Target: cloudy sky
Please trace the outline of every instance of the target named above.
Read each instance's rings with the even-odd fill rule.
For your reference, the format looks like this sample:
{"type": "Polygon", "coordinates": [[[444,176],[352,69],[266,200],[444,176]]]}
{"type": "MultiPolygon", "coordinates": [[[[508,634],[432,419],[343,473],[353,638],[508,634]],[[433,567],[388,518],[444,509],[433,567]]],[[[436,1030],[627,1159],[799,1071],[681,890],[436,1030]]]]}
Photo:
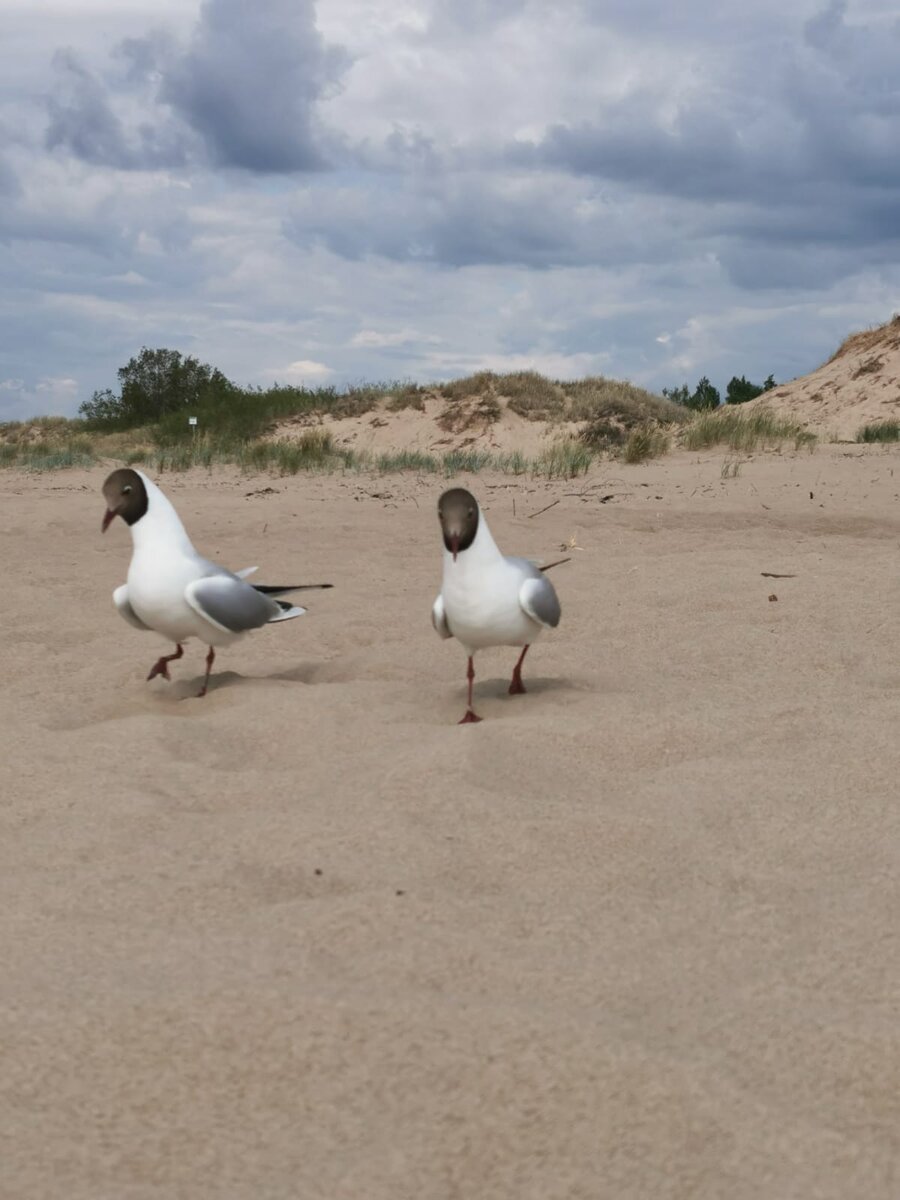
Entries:
{"type": "Polygon", "coordinates": [[[0,419],[74,410],[145,344],[193,353],[242,383],[448,378],[476,370],[532,367],[560,378],[600,372],[657,389],[707,374],[722,388],[732,374],[787,379],[816,367],[849,331],[888,319],[900,303],[900,15],[894,0],[406,0],[0,0],[0,419]]]}

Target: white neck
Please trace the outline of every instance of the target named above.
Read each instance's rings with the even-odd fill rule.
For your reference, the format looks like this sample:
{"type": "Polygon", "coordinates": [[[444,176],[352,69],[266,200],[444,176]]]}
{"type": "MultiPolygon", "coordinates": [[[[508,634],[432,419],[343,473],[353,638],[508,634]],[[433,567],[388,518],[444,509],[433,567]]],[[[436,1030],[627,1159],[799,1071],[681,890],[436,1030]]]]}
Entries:
{"type": "Polygon", "coordinates": [[[467,549],[459,551],[455,563],[451,551],[444,547],[443,559],[445,580],[449,574],[464,574],[471,570],[478,570],[501,561],[503,556],[494,540],[484,516],[479,507],[479,518],[475,539],[467,549]]]}
{"type": "Polygon", "coordinates": [[[148,505],[147,512],[136,522],[130,528],[135,552],[146,549],[159,550],[164,544],[167,549],[184,552],[196,553],[187,533],[174,507],[158,486],[142,472],[138,471],[147,491],[148,505]]]}

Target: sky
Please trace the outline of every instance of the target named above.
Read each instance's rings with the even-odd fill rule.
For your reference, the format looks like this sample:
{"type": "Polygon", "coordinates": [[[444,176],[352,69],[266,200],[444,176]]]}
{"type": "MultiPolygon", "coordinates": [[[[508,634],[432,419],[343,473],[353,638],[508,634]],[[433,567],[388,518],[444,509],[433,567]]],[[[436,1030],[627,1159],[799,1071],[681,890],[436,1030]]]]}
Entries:
{"type": "Polygon", "coordinates": [[[434,0],[0,0],[0,420],[74,411],[144,346],[175,349],[215,365],[238,384],[335,384],[404,379],[429,382],[482,370],[534,369],[560,379],[600,373],[658,390],[707,375],[722,389],[733,374],[784,381],[815,369],[851,331],[888,320],[900,302],[900,8],[892,0],[434,0]]]}

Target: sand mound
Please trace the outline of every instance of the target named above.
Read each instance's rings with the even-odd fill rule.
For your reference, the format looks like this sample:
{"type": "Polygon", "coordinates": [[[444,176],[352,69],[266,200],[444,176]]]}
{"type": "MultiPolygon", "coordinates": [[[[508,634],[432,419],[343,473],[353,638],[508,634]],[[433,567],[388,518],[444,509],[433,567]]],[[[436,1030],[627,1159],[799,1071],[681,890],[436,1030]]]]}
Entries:
{"type": "Polygon", "coordinates": [[[577,434],[578,425],[567,421],[547,422],[527,420],[504,405],[487,406],[482,395],[451,403],[434,393],[421,398],[421,406],[392,410],[389,399],[383,400],[372,410],[356,417],[304,416],[280,424],[273,436],[274,440],[299,438],[312,423],[319,424],[330,432],[336,444],[358,452],[381,454],[404,450],[433,454],[473,448],[499,453],[518,451],[529,456],[537,456],[555,440],[577,434]]]}
{"type": "Polygon", "coordinates": [[[744,406],[749,409],[764,405],[801,423],[818,434],[844,440],[854,440],[862,425],[889,419],[900,419],[900,315],[895,315],[891,321],[875,329],[862,331],[847,338],[831,358],[816,371],[781,386],[744,406]]]}
{"type": "Polygon", "coordinates": [[[280,422],[270,435],[271,440],[292,440],[302,437],[312,424],[325,428],[338,445],[359,452],[382,454],[406,450],[434,454],[475,449],[498,453],[518,452],[530,457],[538,456],[556,442],[580,436],[589,426],[593,445],[602,437],[612,444],[621,441],[635,426],[649,424],[675,425],[686,419],[686,412],[667,400],[626,382],[591,376],[577,381],[552,381],[531,370],[500,375],[487,371],[432,388],[388,391],[371,401],[363,411],[308,411],[280,422]]]}

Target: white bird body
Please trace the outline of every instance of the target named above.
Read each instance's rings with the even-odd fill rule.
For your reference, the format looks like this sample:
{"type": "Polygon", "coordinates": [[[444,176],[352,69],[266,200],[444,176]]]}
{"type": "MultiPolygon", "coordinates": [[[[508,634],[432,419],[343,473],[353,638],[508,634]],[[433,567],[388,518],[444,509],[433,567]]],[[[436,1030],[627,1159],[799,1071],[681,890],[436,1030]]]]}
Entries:
{"type": "Polygon", "coordinates": [[[522,604],[522,588],[529,580],[540,576],[538,569],[524,559],[505,557],[498,548],[482,515],[473,544],[453,561],[453,554],[444,547],[442,589],[439,597],[445,621],[452,634],[472,656],[479,650],[494,646],[524,646],[537,640],[544,627],[528,613],[522,604]]]}
{"type": "Polygon", "coordinates": [[[160,658],[148,677],[168,676],[167,663],[182,656],[182,643],[195,636],[208,646],[206,681],[200,694],[205,694],[216,647],[228,645],[256,627],[301,616],[306,610],[273,597],[301,588],[330,587],[331,584],[255,587],[244,580],[256,567],[234,573],[198,554],[174,508],[159,488],[141,472],[124,468],[112,473],[103,488],[110,504],[103,522],[104,531],[117,514],[123,517],[130,529],[133,547],[126,583],[114,590],[113,599],[119,614],[137,629],[155,632],[176,644],[177,653],[160,658]]]}
{"type": "Polygon", "coordinates": [[[495,645],[524,647],[513,671],[510,694],[525,692],[521,677],[522,662],[529,646],[548,628],[556,628],[560,619],[560,606],[554,588],[538,566],[526,559],[502,555],[473,496],[464,489],[453,489],[443,494],[438,506],[444,541],[442,588],[432,607],[432,623],[442,638],[457,638],[468,655],[468,708],[462,724],[480,720],[472,709],[475,652],[495,645]]]}
{"type": "MultiPolygon", "coordinates": [[[[148,510],[143,518],[130,527],[133,549],[124,596],[120,587],[113,595],[118,609],[126,602],[143,625],[177,644],[195,636],[210,646],[228,645],[242,637],[244,631],[232,631],[212,619],[192,603],[191,585],[201,580],[222,577],[244,587],[239,576],[202,557],[194,547],[173,505],[157,486],[141,472],[137,472],[143,481],[148,495],[148,510]]],[[[286,616],[277,604],[266,597],[273,619],[286,616]]],[[[305,610],[298,608],[292,615],[301,615],[305,610]]]]}

